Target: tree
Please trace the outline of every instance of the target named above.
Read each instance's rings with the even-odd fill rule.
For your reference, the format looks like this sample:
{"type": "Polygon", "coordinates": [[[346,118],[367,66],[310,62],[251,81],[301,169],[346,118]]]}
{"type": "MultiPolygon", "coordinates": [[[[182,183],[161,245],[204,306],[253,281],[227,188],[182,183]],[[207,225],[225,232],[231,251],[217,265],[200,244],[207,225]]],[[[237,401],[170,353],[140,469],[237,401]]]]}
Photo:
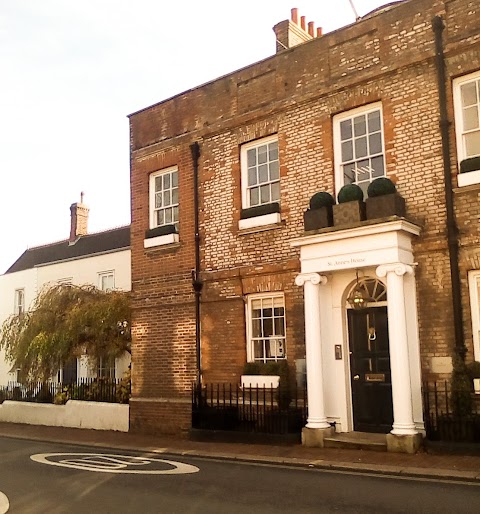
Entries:
{"type": "Polygon", "coordinates": [[[129,294],[122,291],[102,291],[90,285],[80,286],[62,284],[45,288],[37,297],[31,310],[19,315],[12,315],[3,323],[0,333],[0,348],[5,349],[6,358],[21,370],[22,374],[32,380],[45,380],[54,375],[62,364],[73,358],[86,354],[93,359],[109,356],[119,356],[125,351],[130,351],[130,336],[131,314],[129,294]]]}

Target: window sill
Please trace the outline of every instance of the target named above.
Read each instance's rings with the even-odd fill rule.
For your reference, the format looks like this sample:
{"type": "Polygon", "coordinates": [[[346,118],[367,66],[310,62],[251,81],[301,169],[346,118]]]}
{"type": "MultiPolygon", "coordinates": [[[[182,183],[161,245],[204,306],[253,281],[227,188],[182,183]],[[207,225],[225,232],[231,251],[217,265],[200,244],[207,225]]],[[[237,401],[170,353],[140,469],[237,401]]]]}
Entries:
{"type": "Polygon", "coordinates": [[[171,233],[173,234],[168,234],[151,238],[144,239],[144,248],[149,248],[168,245],[180,242],[179,241],[179,235],[175,233],[171,233]]]}
{"type": "Polygon", "coordinates": [[[259,227],[265,227],[271,225],[276,225],[280,224],[281,220],[281,215],[277,212],[267,214],[239,220],[239,230],[247,230],[259,227]]]}
{"type": "Polygon", "coordinates": [[[476,171],[472,171],[463,173],[457,175],[458,185],[460,187],[462,187],[480,183],[480,170],[474,170],[476,171]]]}

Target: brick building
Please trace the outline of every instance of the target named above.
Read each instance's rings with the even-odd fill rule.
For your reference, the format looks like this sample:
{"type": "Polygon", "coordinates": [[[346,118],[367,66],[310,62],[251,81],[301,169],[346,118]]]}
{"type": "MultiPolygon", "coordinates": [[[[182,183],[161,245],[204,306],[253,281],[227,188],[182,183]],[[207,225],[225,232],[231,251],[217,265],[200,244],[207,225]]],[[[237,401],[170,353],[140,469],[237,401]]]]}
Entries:
{"type": "Polygon", "coordinates": [[[479,237],[480,131],[480,6],[477,0],[407,0],[386,5],[345,28],[324,35],[292,9],[292,19],[276,24],[277,52],[274,56],[131,115],[132,281],[134,300],[133,386],[131,429],[176,432],[190,427],[190,390],[199,367],[203,382],[239,382],[246,361],[288,360],[292,373],[302,374],[306,361],[309,408],[306,438],[318,442],[334,421],[337,432],[393,430],[390,437],[417,440],[424,429],[421,389],[422,380],[450,377],[454,353],[480,360],[479,328],[480,256],[479,237]],[[324,229],[305,231],[303,216],[313,195],[323,190],[336,196],[344,184],[355,182],[364,190],[377,177],[390,177],[406,204],[406,215],[341,222],[324,229]],[[356,382],[386,381],[387,385],[377,398],[355,395],[356,382]],[[379,400],[384,407],[372,424],[361,412],[379,400]],[[366,309],[351,309],[352,297],[359,291],[366,292],[366,309]],[[365,356],[364,339],[378,348],[378,353],[365,356]],[[459,174],[461,161],[473,170],[459,174]]]}

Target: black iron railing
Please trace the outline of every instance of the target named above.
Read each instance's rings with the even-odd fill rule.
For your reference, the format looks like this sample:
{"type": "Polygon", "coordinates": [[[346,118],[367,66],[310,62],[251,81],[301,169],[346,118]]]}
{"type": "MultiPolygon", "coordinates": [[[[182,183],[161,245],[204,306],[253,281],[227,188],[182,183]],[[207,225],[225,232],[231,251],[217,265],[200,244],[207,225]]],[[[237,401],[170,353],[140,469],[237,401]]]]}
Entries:
{"type": "Polygon", "coordinates": [[[435,441],[470,442],[480,442],[480,398],[472,393],[469,398],[467,397],[465,403],[469,405],[467,410],[456,407],[452,395],[452,389],[451,384],[447,381],[441,381],[437,382],[425,382],[423,385],[423,392],[425,419],[426,434],[428,439],[435,441]]]}
{"type": "Polygon", "coordinates": [[[237,384],[210,384],[200,386],[194,385],[192,391],[192,427],[197,429],[230,431],[266,434],[299,434],[306,422],[307,412],[307,405],[306,390],[302,388],[294,388],[287,391],[281,388],[259,387],[242,387],[237,384]]]}
{"type": "Polygon", "coordinates": [[[11,382],[4,386],[0,387],[0,403],[6,400],[10,400],[27,402],[63,404],[70,400],[76,400],[113,403],[122,402],[125,396],[121,390],[125,385],[120,379],[100,378],[84,378],[72,383],[65,384],[58,382],[49,381],[41,382],[31,382],[25,383],[11,382]]]}

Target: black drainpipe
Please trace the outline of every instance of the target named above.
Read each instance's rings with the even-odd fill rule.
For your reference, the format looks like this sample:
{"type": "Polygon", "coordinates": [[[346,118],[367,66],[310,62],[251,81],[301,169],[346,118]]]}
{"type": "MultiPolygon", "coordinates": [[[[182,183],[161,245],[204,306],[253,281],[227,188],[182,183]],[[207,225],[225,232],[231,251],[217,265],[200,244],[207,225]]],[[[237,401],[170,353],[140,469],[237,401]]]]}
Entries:
{"type": "Polygon", "coordinates": [[[200,147],[197,141],[190,146],[193,161],[194,203],[194,220],[195,242],[195,268],[192,272],[192,284],[195,294],[195,316],[196,330],[195,334],[196,338],[196,381],[197,387],[201,387],[201,356],[200,333],[200,301],[203,284],[200,278],[200,245],[199,222],[199,201],[198,178],[198,166],[200,155],[200,147]]]}
{"type": "Polygon", "coordinates": [[[442,141],[442,150],[444,174],[447,226],[447,234],[451,274],[454,328],[455,338],[455,351],[464,361],[467,350],[464,339],[459,264],[458,228],[455,221],[450,156],[450,135],[446,99],[446,87],[445,64],[442,36],[445,27],[441,16],[435,16],[432,21],[432,26],[435,36],[435,58],[439,97],[440,119],[440,125],[442,141]]]}

